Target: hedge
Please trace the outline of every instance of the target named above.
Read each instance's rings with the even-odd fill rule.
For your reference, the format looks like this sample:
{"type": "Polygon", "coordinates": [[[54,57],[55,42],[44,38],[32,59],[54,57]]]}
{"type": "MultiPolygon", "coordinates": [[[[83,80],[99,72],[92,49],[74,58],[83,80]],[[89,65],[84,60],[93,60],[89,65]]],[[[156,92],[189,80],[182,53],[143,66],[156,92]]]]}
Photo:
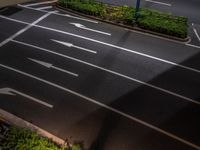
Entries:
{"type": "Polygon", "coordinates": [[[43,137],[38,136],[36,133],[29,130],[23,129],[16,127],[14,127],[12,126],[9,131],[7,135],[1,144],[0,147],[1,150],[61,150],[61,148],[60,148],[55,144],[48,139],[43,137]]]}
{"type": "MultiPolygon", "coordinates": [[[[49,139],[45,137],[40,136],[35,132],[33,132],[29,130],[13,126],[11,126],[4,139],[1,141],[0,146],[0,150],[67,150],[67,148],[65,148],[54,143],[49,139]]],[[[81,147],[78,145],[73,145],[71,149],[72,150],[81,150],[81,147]]]]}
{"type": "Polygon", "coordinates": [[[187,18],[185,17],[175,16],[171,14],[167,13],[160,12],[156,10],[144,8],[141,8],[139,14],[139,18],[137,22],[132,21],[134,20],[135,8],[128,6],[115,6],[106,4],[99,2],[94,1],[96,0],[59,0],[57,3],[63,7],[67,7],[68,8],[85,14],[94,16],[111,21],[131,26],[135,26],[136,25],[141,28],[144,29],[160,33],[177,37],[182,38],[186,38],[187,36],[187,18]]]}

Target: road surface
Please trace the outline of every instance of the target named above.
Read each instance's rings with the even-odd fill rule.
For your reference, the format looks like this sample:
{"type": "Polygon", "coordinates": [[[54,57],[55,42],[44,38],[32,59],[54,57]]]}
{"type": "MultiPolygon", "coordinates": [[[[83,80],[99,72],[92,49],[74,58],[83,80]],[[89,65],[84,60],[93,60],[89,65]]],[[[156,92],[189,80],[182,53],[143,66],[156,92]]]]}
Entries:
{"type": "MultiPolygon", "coordinates": [[[[198,41],[195,43],[182,43],[162,38],[147,34],[136,32],[58,11],[51,7],[51,3],[45,4],[28,3],[14,7],[1,12],[0,18],[0,107],[64,139],[68,139],[71,141],[82,141],[87,149],[92,150],[167,150],[171,149],[192,150],[200,150],[200,95],[199,91],[200,87],[200,48],[198,41]]],[[[196,30],[199,35],[199,27],[196,30]]]]}

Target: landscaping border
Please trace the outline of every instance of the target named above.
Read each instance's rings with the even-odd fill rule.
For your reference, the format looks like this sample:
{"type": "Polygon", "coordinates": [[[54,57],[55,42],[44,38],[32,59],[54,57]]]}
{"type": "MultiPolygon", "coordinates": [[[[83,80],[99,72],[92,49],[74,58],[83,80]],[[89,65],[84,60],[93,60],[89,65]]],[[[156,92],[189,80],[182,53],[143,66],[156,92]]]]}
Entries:
{"type": "Polygon", "coordinates": [[[54,142],[58,144],[59,145],[64,145],[66,142],[62,139],[58,137],[57,137],[54,135],[43,129],[42,129],[35,125],[20,118],[0,108],[0,119],[4,120],[6,123],[7,121],[7,123],[12,125],[12,124],[19,127],[28,129],[37,133],[37,134],[50,139],[54,142]]]}
{"type": "Polygon", "coordinates": [[[55,3],[54,5],[57,9],[68,12],[73,14],[77,14],[77,15],[85,17],[99,21],[110,24],[120,27],[121,27],[131,30],[145,33],[150,34],[156,36],[157,36],[168,39],[169,40],[174,40],[180,42],[184,42],[184,43],[189,41],[190,39],[188,35],[188,37],[183,39],[181,38],[176,37],[164,34],[155,32],[153,31],[143,29],[135,26],[134,28],[134,26],[132,27],[127,25],[121,24],[106,20],[104,20],[100,18],[92,16],[78,12],[71,9],[60,6],[58,3],[55,3]]]}

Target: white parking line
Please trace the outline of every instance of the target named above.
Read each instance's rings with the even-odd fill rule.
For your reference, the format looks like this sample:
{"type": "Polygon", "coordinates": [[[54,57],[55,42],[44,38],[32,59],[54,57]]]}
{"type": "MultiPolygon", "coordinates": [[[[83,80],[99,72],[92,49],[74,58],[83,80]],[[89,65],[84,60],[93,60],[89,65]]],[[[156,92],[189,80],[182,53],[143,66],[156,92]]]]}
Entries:
{"type": "Polygon", "coordinates": [[[168,6],[172,6],[172,4],[162,2],[151,0],[146,0],[144,1],[149,2],[162,5],[168,6]]]}
{"type": "Polygon", "coordinates": [[[95,65],[79,59],[65,55],[59,53],[43,48],[33,45],[26,43],[20,41],[12,40],[13,42],[30,47],[43,51],[56,55],[72,60],[80,63],[85,64],[92,67],[99,69],[104,71],[121,77],[127,79],[144,85],[151,88],[155,89],[159,91],[161,91],[170,95],[183,99],[183,100],[191,102],[195,104],[200,105],[200,102],[184,96],[170,91],[156,86],[139,80],[122,74],[105,68],[95,65]]]}
{"type": "Polygon", "coordinates": [[[23,24],[27,25],[31,24],[30,23],[18,20],[14,19],[4,16],[0,15],[0,19],[1,18],[11,21],[23,24]]]}
{"type": "MultiPolygon", "coordinates": [[[[38,25],[33,25],[36,27],[52,31],[60,33],[71,36],[86,40],[96,43],[111,47],[113,48],[120,49],[120,50],[132,53],[146,57],[152,59],[162,62],[178,67],[191,71],[198,73],[200,73],[200,70],[193,68],[189,67],[167,60],[157,57],[153,56],[143,53],[139,52],[126,48],[115,45],[108,43],[100,41],[90,38],[75,34],[68,32],[62,31],[60,30],[47,27],[38,25]]],[[[186,44],[184,45],[190,46],[192,45],[186,44]]],[[[6,20],[6,17],[2,17],[5,18],[6,20]]],[[[0,16],[1,18],[1,14],[0,16]]],[[[26,25],[26,22],[25,23],[26,25]]]]}
{"type": "MultiPolygon", "coordinates": [[[[75,16],[74,16],[67,14],[62,14],[55,12],[57,13],[52,13],[59,16],[62,16],[75,19],[85,21],[92,23],[98,24],[98,21],[88,19],[75,16]]],[[[47,12],[49,11],[42,10],[38,10],[35,8],[27,7],[20,4],[18,4],[18,6],[24,8],[33,10],[43,12],[47,12]]]]}
{"type": "Polygon", "coordinates": [[[53,7],[51,6],[48,6],[44,7],[36,8],[36,10],[40,10],[51,9],[53,7]]]}
{"type": "Polygon", "coordinates": [[[53,41],[60,44],[64,45],[68,47],[72,47],[85,51],[96,54],[98,52],[88,49],[78,46],[74,45],[75,44],[65,42],[52,39],[51,40],[53,41]]]}
{"type": "Polygon", "coordinates": [[[146,122],[142,120],[127,114],[114,108],[100,102],[88,97],[71,90],[56,84],[40,78],[27,73],[16,69],[2,64],[0,64],[0,67],[10,70],[23,75],[39,81],[47,84],[54,87],[64,91],[72,94],[76,96],[84,99],[92,103],[104,108],[120,115],[131,120],[143,125],[164,135],[169,137],[180,142],[185,144],[198,150],[200,150],[200,146],[194,144],[188,141],[173,134],[155,126],[146,122]]]}
{"type": "Polygon", "coordinates": [[[200,46],[195,45],[187,43],[184,45],[191,47],[200,49],[200,46]]]}
{"type": "Polygon", "coordinates": [[[40,5],[44,4],[48,4],[57,2],[57,0],[53,0],[55,1],[47,1],[35,3],[28,4],[26,5],[21,5],[27,7],[40,5]]]}
{"type": "Polygon", "coordinates": [[[10,41],[23,33],[29,29],[33,26],[47,17],[52,13],[50,12],[46,14],[41,17],[32,23],[27,25],[27,26],[16,33],[5,40],[0,43],[0,47],[1,47],[10,41]]]}

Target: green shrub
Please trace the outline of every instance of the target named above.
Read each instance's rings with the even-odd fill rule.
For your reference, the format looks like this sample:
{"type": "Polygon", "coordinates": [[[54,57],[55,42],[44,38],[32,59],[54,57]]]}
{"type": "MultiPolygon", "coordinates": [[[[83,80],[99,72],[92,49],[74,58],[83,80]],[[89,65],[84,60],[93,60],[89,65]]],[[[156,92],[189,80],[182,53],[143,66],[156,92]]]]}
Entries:
{"type": "Polygon", "coordinates": [[[90,15],[97,16],[102,16],[105,11],[104,9],[105,9],[104,5],[102,3],[98,3],[93,0],[60,0],[59,3],[62,6],[64,6],[77,11],[90,15]]]}
{"type": "Polygon", "coordinates": [[[133,7],[123,6],[123,18],[122,18],[125,24],[130,24],[130,26],[133,22],[134,16],[133,18],[134,15],[133,14],[135,13],[135,9],[133,7]]]}
{"type": "MultiPolygon", "coordinates": [[[[58,3],[62,6],[64,6],[76,11],[78,11],[89,15],[96,16],[97,16],[103,19],[109,20],[120,23],[126,24],[132,26],[134,25],[133,20],[134,20],[135,8],[127,6],[117,6],[109,5],[98,2],[94,0],[59,0],[58,3]]],[[[139,18],[136,24],[141,28],[152,31],[177,37],[182,38],[186,38],[187,36],[187,18],[184,17],[174,16],[168,13],[163,13],[156,10],[141,8],[139,14],[139,18]]]]}
{"type": "Polygon", "coordinates": [[[6,137],[1,144],[0,147],[1,150],[61,150],[61,148],[60,148],[55,144],[48,139],[43,137],[38,136],[36,133],[28,130],[15,127],[11,127],[6,137]]]}
{"type": "Polygon", "coordinates": [[[72,147],[72,150],[81,150],[81,149],[80,145],[76,144],[75,143],[72,147]]]}
{"type": "Polygon", "coordinates": [[[158,12],[158,11],[147,9],[142,9],[140,12],[140,16],[138,20],[138,26],[145,29],[161,33],[178,37],[182,38],[186,38],[187,36],[187,18],[183,17],[179,17],[171,15],[172,14],[158,12]]]}

